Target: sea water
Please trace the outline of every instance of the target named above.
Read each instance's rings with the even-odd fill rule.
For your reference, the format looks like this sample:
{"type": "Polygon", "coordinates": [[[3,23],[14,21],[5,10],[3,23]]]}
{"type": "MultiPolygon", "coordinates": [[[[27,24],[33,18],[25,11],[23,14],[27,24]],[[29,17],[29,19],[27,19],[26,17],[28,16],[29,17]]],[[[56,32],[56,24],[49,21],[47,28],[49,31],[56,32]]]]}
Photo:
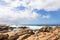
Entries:
{"type": "Polygon", "coordinates": [[[34,30],[37,29],[39,29],[45,26],[56,27],[56,26],[60,26],[60,24],[19,24],[21,25],[16,25],[18,26],[14,25],[11,27],[16,27],[14,30],[22,30],[19,28],[18,27],[27,27],[34,30]]]}

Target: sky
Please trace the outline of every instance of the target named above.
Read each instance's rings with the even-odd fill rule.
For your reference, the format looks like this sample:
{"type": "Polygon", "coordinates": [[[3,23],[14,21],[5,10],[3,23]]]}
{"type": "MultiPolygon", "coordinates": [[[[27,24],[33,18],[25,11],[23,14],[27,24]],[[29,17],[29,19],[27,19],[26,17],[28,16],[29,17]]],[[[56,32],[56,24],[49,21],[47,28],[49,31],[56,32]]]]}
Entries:
{"type": "Polygon", "coordinates": [[[17,25],[22,24],[60,24],[60,0],[0,0],[0,24],[12,24],[16,25],[19,24],[17,25]]]}

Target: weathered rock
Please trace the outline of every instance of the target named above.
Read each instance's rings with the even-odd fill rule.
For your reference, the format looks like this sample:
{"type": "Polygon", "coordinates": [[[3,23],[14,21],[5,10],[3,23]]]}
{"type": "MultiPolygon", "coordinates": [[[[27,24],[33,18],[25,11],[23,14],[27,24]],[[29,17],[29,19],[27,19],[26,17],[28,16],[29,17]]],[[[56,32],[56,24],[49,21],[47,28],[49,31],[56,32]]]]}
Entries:
{"type": "Polygon", "coordinates": [[[11,40],[17,40],[19,36],[20,35],[15,34],[15,35],[9,37],[8,39],[11,40]]]}
{"type": "Polygon", "coordinates": [[[56,28],[48,27],[42,27],[41,29],[35,30],[30,30],[32,29],[28,30],[23,29],[25,30],[18,30],[5,33],[1,33],[0,36],[0,40],[60,40],[60,27],[54,27],[56,28]],[[51,33],[51,31],[52,31],[52,32],[51,33]]]}
{"type": "Polygon", "coordinates": [[[45,32],[50,32],[54,29],[52,27],[46,26],[44,27],[43,27],[38,31],[45,32]]]}
{"type": "Polygon", "coordinates": [[[0,34],[0,40],[8,40],[9,35],[7,34],[0,34]]]}
{"type": "Polygon", "coordinates": [[[15,29],[6,25],[0,25],[0,33],[3,32],[1,33],[6,32],[13,30],[13,29],[15,29]]]}
{"type": "Polygon", "coordinates": [[[23,30],[23,29],[26,30],[24,29],[29,29],[29,27],[23,26],[19,27],[17,27],[23,30]]]}

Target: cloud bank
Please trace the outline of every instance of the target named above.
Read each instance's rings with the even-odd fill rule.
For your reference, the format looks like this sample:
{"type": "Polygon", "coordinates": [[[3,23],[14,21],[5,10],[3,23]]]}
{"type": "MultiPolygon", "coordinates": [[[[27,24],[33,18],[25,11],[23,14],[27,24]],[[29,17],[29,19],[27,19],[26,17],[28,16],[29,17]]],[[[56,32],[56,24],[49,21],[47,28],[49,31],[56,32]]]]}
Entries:
{"type": "Polygon", "coordinates": [[[38,13],[33,11],[34,9],[41,10],[42,9],[46,11],[54,11],[60,9],[60,3],[59,5],[60,1],[60,0],[0,0],[0,19],[4,21],[4,20],[8,20],[13,21],[19,19],[32,19],[30,20],[35,19],[40,17],[43,18],[50,18],[50,15],[44,15],[38,14],[38,13]]]}

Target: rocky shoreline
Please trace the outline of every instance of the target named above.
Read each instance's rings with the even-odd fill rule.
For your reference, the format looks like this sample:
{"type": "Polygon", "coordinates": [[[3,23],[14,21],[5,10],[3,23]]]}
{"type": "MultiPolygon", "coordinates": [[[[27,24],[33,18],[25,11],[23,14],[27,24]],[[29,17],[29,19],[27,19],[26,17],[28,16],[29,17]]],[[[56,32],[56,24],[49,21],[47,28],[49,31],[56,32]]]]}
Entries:
{"type": "MultiPolygon", "coordinates": [[[[59,26],[52,28],[54,27],[49,27],[47,26],[43,27],[40,29],[34,30],[30,29],[26,29],[26,27],[22,29],[24,30],[18,30],[12,31],[14,28],[4,25],[2,27],[0,24],[0,40],[60,40],[60,27],[57,27],[59,26]]],[[[22,28],[21,26],[20,28],[22,28]]]]}

